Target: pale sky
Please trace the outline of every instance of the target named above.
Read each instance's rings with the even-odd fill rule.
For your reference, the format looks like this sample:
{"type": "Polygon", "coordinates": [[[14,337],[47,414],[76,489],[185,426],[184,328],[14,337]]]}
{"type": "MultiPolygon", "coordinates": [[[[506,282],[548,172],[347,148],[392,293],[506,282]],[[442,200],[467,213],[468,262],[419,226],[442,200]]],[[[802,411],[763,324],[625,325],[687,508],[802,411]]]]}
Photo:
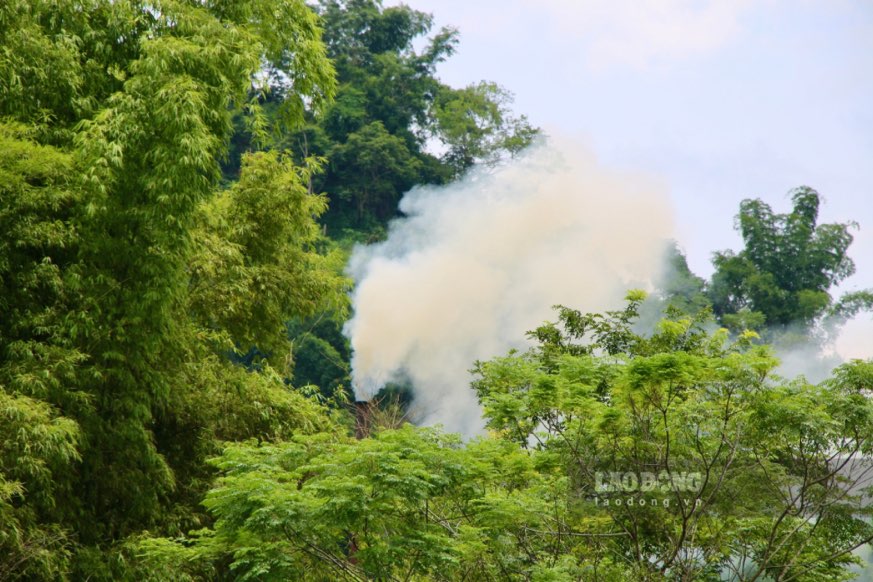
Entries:
{"type": "MultiPolygon", "coordinates": [[[[655,176],[668,187],[675,207],[678,238],[695,272],[708,277],[712,251],[741,246],[732,222],[742,198],[760,197],[780,212],[790,210],[789,189],[804,184],[817,189],[825,200],[819,219],[824,222],[853,220],[861,224],[850,251],[859,272],[840,287],[845,290],[873,287],[873,0],[406,0],[407,5],[434,15],[437,27],[450,24],[461,29],[459,52],[439,67],[440,78],[456,87],[487,78],[516,94],[515,109],[546,130],[572,136],[590,147],[605,165],[655,176]]],[[[854,357],[873,357],[873,317],[868,314],[848,326],[840,351],[854,357]]]]}

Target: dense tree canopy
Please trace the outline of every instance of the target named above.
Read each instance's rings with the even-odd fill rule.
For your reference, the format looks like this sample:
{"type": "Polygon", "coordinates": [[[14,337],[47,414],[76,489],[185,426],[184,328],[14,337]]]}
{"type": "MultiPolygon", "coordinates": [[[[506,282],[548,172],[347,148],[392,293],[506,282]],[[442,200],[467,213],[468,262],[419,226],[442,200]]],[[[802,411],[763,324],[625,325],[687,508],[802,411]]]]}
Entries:
{"type": "Polygon", "coordinates": [[[713,262],[716,268],[709,291],[714,310],[726,324],[732,327],[769,325],[784,328],[792,323],[806,329],[826,315],[849,316],[866,306],[873,305],[873,294],[862,292],[849,295],[834,303],[829,290],[855,272],[855,265],[847,253],[853,239],[850,230],[854,223],[818,224],[820,200],[819,193],[808,187],[800,187],[791,192],[793,210],[786,214],[774,213],[769,205],[760,200],[743,200],[736,223],[746,246],[738,253],[726,251],[716,253],[713,262]]]}
{"type": "Polygon", "coordinates": [[[822,386],[782,379],[771,374],[776,362],[767,347],[752,345],[752,334],[731,343],[725,330],[707,334],[704,321],[676,315],[663,321],[649,338],[632,332],[642,294],[632,294],[626,311],[590,315],[561,307],[558,324],[547,324],[531,333],[538,340],[536,348],[477,364],[475,386],[492,433],[467,443],[433,429],[383,429],[364,441],[337,435],[301,436],[278,444],[247,443],[228,447],[216,462],[223,474],[204,502],[216,519],[214,527],[184,540],[152,539],[141,541],[139,566],[144,577],[172,568],[174,578],[222,578],[223,568],[230,568],[240,580],[304,580],[692,580],[715,579],[844,580],[853,549],[873,538],[862,490],[869,482],[873,406],[868,395],[873,376],[870,363],[847,364],[822,386]]]}
{"type": "Polygon", "coordinates": [[[538,130],[510,110],[511,94],[490,81],[455,89],[437,79],[436,66],[454,53],[459,34],[449,27],[430,35],[433,17],[405,6],[384,8],[378,0],[324,0],[310,7],[301,0],[8,0],[0,5],[0,580],[695,580],[731,576],[738,580],[844,580],[852,549],[873,536],[862,487],[873,445],[872,363],[846,363],[821,385],[775,376],[773,353],[745,328],[799,324],[806,329],[871,305],[873,294],[858,291],[833,302],[829,290],[852,273],[849,224],[817,224],[819,195],[806,187],[794,192],[792,213],[777,215],[762,201],[744,201],[738,218],[745,249],[716,254],[716,273],[709,284],[693,274],[678,248],[670,256],[671,276],[658,292],[665,317],[651,330],[638,321],[643,294],[634,291],[625,310],[594,315],[560,307],[557,321],[530,331],[533,348],[475,364],[473,385],[491,432],[471,440],[404,423],[410,383],[389,383],[383,390],[400,398],[385,410],[371,405],[373,433],[356,435],[347,405],[351,350],[342,330],[349,308],[345,264],[351,244],[380,238],[403,193],[416,185],[448,182],[473,167],[498,164],[528,145],[538,130]],[[735,333],[713,327],[709,309],[735,333]]]}
{"type": "Polygon", "coordinates": [[[453,54],[459,39],[457,31],[448,27],[427,38],[419,52],[414,48],[432,28],[433,17],[403,5],[383,8],[378,0],[323,0],[316,7],[323,20],[328,54],[336,65],[338,84],[336,99],[322,118],[312,121],[282,142],[299,156],[322,155],[330,159],[323,177],[315,177],[315,188],[327,192],[331,202],[326,222],[333,235],[341,236],[342,229],[377,230],[397,215],[397,205],[403,193],[416,184],[444,183],[466,171],[476,163],[491,163],[516,153],[530,143],[536,132],[523,116],[515,117],[509,108],[511,94],[493,83],[484,82],[456,90],[437,79],[435,67],[453,54]],[[441,154],[432,153],[429,141],[437,141],[445,151],[441,154]]]}
{"type": "MultiPolygon", "coordinates": [[[[254,401],[267,425],[282,408],[281,425],[308,413],[304,397],[287,395],[282,380],[266,371],[258,378],[246,378],[217,356],[257,341],[272,349],[267,334],[284,339],[284,320],[341,304],[344,282],[314,249],[315,218],[324,211],[324,201],[308,193],[305,176],[274,155],[246,158],[239,186],[217,197],[218,164],[230,136],[233,110],[245,107],[257,118],[250,97],[265,65],[281,76],[288,89],[281,107],[300,118],[303,104],[319,110],[335,91],[333,68],[322,45],[316,16],[301,2],[92,2],[6,2],[0,9],[0,114],[0,175],[0,282],[3,310],[0,326],[0,380],[4,442],[0,460],[4,520],[0,524],[0,572],[10,576],[61,578],[112,577],[96,548],[146,527],[190,527],[191,522],[174,508],[196,484],[208,447],[201,444],[205,434],[229,432],[215,407],[220,391],[237,390],[241,416],[254,401]],[[264,301],[251,301],[254,289],[264,301]]],[[[254,423],[241,429],[242,437],[263,435],[254,423]]]]}

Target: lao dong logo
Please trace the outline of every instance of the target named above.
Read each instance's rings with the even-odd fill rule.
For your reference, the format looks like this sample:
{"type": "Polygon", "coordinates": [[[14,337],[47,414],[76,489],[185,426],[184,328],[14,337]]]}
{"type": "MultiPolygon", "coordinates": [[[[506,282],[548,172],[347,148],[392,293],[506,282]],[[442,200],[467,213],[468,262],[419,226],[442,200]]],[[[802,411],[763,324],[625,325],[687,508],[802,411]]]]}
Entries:
{"type": "Polygon", "coordinates": [[[671,473],[667,471],[662,471],[658,473],[648,472],[603,472],[597,471],[595,475],[595,493],[632,493],[636,492],[649,493],[669,493],[673,492],[696,493],[702,489],[702,478],[700,472],[685,472],[671,473]]]}

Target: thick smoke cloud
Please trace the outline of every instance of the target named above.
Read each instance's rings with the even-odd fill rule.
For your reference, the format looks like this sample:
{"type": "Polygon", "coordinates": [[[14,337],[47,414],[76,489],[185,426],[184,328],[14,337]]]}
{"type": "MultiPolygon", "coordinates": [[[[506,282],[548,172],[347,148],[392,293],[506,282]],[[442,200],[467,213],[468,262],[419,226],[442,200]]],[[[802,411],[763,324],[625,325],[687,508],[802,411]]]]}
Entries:
{"type": "Polygon", "coordinates": [[[474,361],[500,355],[514,347],[524,347],[524,333],[553,317],[552,304],[563,304],[588,311],[618,307],[627,288],[651,288],[662,269],[665,244],[672,235],[671,213],[665,188],[647,178],[605,169],[584,149],[566,141],[551,139],[530,149],[524,156],[497,170],[476,172],[457,183],[443,187],[415,188],[399,204],[406,217],[392,223],[386,242],[355,249],[349,270],[355,279],[354,316],[345,329],[353,348],[353,383],[358,399],[370,399],[387,381],[402,377],[413,382],[416,407],[425,423],[437,423],[469,435],[483,428],[469,372],[474,361]]]}

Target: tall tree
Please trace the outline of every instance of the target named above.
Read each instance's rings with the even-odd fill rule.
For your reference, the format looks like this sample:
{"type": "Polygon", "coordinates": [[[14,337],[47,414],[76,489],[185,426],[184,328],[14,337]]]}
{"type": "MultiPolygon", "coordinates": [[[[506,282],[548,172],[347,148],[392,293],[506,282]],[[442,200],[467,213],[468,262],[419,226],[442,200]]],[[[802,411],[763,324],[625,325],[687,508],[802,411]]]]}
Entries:
{"type": "Polygon", "coordinates": [[[82,197],[71,187],[72,156],[53,147],[33,142],[34,131],[22,125],[0,124],[0,579],[13,579],[18,576],[49,580],[62,577],[69,564],[72,532],[59,524],[76,509],[69,503],[75,494],[74,475],[80,456],[81,430],[72,417],[88,406],[88,395],[77,386],[77,370],[87,358],[69,335],[69,313],[78,304],[69,286],[74,283],[78,238],[71,216],[82,197]]]}
{"type": "Polygon", "coordinates": [[[873,305],[873,293],[860,292],[847,295],[835,302],[830,294],[831,288],[854,273],[855,265],[847,253],[853,239],[850,230],[855,224],[851,222],[826,224],[818,224],[820,196],[815,190],[804,186],[791,191],[792,211],[785,214],[774,213],[769,205],[758,199],[742,201],[736,224],[746,246],[739,253],[724,251],[715,253],[713,261],[716,268],[708,291],[715,312],[729,328],[752,324],[783,328],[793,324],[807,330],[826,317],[846,317],[873,305]]]}
{"type": "Polygon", "coordinates": [[[442,160],[453,168],[456,177],[477,164],[494,165],[506,156],[513,156],[529,145],[538,131],[530,126],[525,116],[514,117],[509,108],[512,101],[511,93],[493,83],[481,82],[462,89],[443,88],[437,96],[433,112],[435,120],[433,133],[447,149],[442,160]]]}
{"type": "Polygon", "coordinates": [[[0,306],[0,390],[3,394],[4,434],[30,417],[31,433],[23,429],[0,450],[0,513],[12,503],[14,523],[36,524],[15,541],[3,521],[2,549],[14,552],[0,567],[3,574],[64,578],[114,578],[97,550],[145,527],[178,528],[175,504],[207,454],[199,437],[272,436],[299,410],[310,424],[323,415],[288,393],[285,383],[264,364],[263,373],[247,377],[218,357],[232,349],[284,335],[284,320],[333,306],[342,294],[343,280],[317,255],[315,218],[324,210],[324,200],[307,191],[308,176],[271,154],[246,158],[240,185],[216,199],[220,160],[227,150],[233,112],[244,107],[257,136],[263,120],[256,97],[271,77],[282,79],[281,120],[301,122],[304,106],[319,112],[335,92],[334,72],[321,42],[317,16],[300,0],[221,2],[106,0],[34,2],[13,0],[0,5],[0,112],[7,121],[0,128],[0,226],[0,306]],[[61,564],[33,567],[32,542],[74,532],[78,548],[72,572],[61,564]],[[232,431],[233,419],[214,411],[217,398],[230,385],[241,395],[241,412],[266,421],[232,431]],[[219,317],[207,318],[204,297],[192,284],[219,272],[237,285],[208,299],[232,304],[210,306],[219,317]],[[247,325],[239,323],[240,295],[260,291],[265,301],[256,305],[248,298],[247,325]],[[32,451],[32,471],[14,459],[17,451],[32,451]],[[191,421],[198,431],[177,430],[180,420],[191,421]],[[204,258],[206,236],[217,254],[204,258]]]}
{"type": "Polygon", "coordinates": [[[325,0],[316,6],[323,19],[328,53],[336,65],[339,84],[336,99],[321,120],[280,139],[281,146],[294,150],[299,159],[311,155],[325,156],[329,160],[324,176],[315,178],[314,189],[326,191],[331,201],[326,220],[332,236],[342,237],[345,229],[378,233],[396,213],[401,195],[417,184],[445,183],[478,163],[492,163],[529,145],[536,132],[523,116],[517,117],[510,112],[511,95],[493,83],[480,83],[464,89],[453,89],[436,77],[436,67],[455,52],[458,41],[458,31],[446,27],[425,40],[432,27],[433,17],[403,5],[384,8],[379,0],[325,0]],[[441,156],[429,150],[436,143],[446,150],[441,156]],[[421,50],[414,47],[424,39],[421,50]]]}

